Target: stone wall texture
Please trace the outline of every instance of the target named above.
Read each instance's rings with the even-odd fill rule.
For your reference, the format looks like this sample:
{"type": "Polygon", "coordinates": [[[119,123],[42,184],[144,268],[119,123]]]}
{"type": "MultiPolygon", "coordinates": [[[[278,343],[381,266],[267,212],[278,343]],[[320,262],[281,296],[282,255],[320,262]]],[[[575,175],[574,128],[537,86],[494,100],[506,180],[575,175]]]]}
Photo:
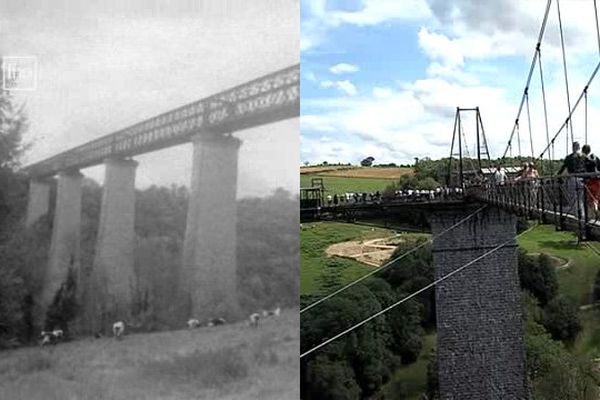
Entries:
{"type": "MultiPolygon", "coordinates": [[[[522,320],[522,308],[517,268],[516,223],[515,216],[490,206],[440,238],[434,238],[433,247],[436,280],[499,245],[508,241],[507,245],[454,275],[436,286],[437,332],[437,350],[440,394],[442,399],[466,400],[485,399],[527,399],[524,346],[522,320]]],[[[477,208],[438,209],[431,214],[430,219],[433,234],[437,235],[471,213],[477,208]]]]}

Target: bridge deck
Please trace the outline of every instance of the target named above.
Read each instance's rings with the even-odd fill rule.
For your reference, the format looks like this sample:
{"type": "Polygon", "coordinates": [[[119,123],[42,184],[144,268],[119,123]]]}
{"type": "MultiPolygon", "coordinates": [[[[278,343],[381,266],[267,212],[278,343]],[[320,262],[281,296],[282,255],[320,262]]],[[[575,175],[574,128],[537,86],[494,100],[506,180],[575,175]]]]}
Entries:
{"type": "Polygon", "coordinates": [[[376,201],[363,201],[359,199],[353,202],[334,205],[330,202],[320,207],[301,210],[301,220],[306,221],[316,219],[336,219],[347,220],[380,218],[413,211],[427,213],[439,208],[468,206],[477,203],[482,203],[505,209],[529,219],[537,219],[545,223],[554,224],[558,229],[572,231],[581,239],[600,240],[600,216],[593,215],[592,198],[587,182],[592,179],[600,179],[600,173],[573,175],[569,177],[545,177],[508,183],[504,185],[492,185],[474,186],[466,188],[464,193],[447,196],[432,193],[430,198],[420,198],[414,199],[410,197],[381,199],[376,201]]]}
{"type": "Polygon", "coordinates": [[[83,168],[98,164],[110,157],[129,157],[188,142],[194,134],[204,130],[219,133],[227,133],[299,116],[299,64],[262,77],[201,100],[175,109],[89,142],[26,167],[24,171],[34,177],[51,176],[62,170],[83,168]]]}

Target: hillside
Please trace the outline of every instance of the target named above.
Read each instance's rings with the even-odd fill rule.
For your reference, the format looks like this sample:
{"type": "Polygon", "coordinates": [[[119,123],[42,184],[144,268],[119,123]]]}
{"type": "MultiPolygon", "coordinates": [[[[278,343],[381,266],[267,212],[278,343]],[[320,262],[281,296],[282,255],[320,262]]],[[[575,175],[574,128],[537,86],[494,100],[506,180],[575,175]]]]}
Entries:
{"type": "Polygon", "coordinates": [[[124,399],[212,399],[217,400],[250,399],[299,399],[299,319],[297,310],[285,310],[280,317],[267,319],[255,330],[241,323],[215,327],[154,333],[126,335],[121,342],[111,338],[85,339],[43,348],[33,347],[1,352],[0,360],[0,399],[22,400],[55,399],[117,400],[124,399]]]}

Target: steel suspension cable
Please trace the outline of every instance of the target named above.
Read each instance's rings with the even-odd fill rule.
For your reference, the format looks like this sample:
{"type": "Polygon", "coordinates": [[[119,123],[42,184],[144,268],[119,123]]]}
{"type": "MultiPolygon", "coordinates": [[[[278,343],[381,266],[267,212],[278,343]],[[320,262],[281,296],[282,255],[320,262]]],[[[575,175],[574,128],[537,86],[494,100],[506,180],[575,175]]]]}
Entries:
{"type": "MultiPolygon", "coordinates": [[[[538,39],[530,67],[526,83],[524,92],[518,109],[517,116],[515,120],[519,120],[521,114],[525,99],[525,93],[529,87],[531,79],[535,66],[536,60],[539,55],[539,51],[547,23],[548,18],[552,0],[548,0],[547,3],[539,34],[538,39]]],[[[513,138],[516,128],[513,124],[513,127],[509,139],[507,147],[504,152],[502,159],[505,158],[513,138]]]]}
{"type": "Polygon", "coordinates": [[[585,136],[585,144],[588,144],[588,96],[587,94],[588,90],[587,86],[584,90],[585,103],[584,107],[585,115],[585,128],[584,132],[585,136]]]}
{"type": "MultiPolygon", "coordinates": [[[[560,37],[561,41],[561,46],[563,63],[563,67],[565,82],[567,98],[568,111],[570,112],[571,108],[570,98],[570,94],[568,80],[568,76],[566,60],[566,56],[562,23],[559,1],[560,0],[556,0],[558,16],[560,37]]],[[[573,124],[571,120],[570,124],[571,142],[574,142],[573,129],[573,124]]],[[[567,141],[567,155],[569,151],[568,144],[568,138],[567,141]]]]}
{"type": "Polygon", "coordinates": [[[534,151],[532,135],[531,121],[530,114],[529,97],[527,92],[526,95],[526,107],[528,123],[529,137],[530,141],[531,153],[532,160],[533,159],[535,158],[534,151]]]}
{"type": "MultiPolygon", "coordinates": [[[[300,355],[300,359],[308,355],[334,341],[360,327],[375,318],[376,318],[390,310],[405,302],[445,280],[458,273],[480,260],[515,241],[516,241],[516,238],[512,238],[499,245],[472,260],[467,263],[418,290],[376,313],[336,335],[326,340],[320,344],[308,350],[300,355]]],[[[536,224],[517,236],[518,237],[527,233],[537,226],[536,224]]]]}
{"type": "MultiPolygon", "coordinates": [[[[301,314],[342,292],[376,273],[381,271],[387,268],[396,262],[404,258],[433,241],[434,237],[433,237],[415,247],[405,253],[375,269],[372,270],[368,273],[342,287],[305,307],[300,310],[301,314]]],[[[435,236],[435,238],[439,238],[468,220],[480,212],[488,206],[484,205],[475,211],[435,236]]]]}
{"type": "Polygon", "coordinates": [[[598,45],[599,51],[599,55],[600,53],[600,31],[598,19],[598,14],[596,0],[593,1],[594,7],[595,17],[596,29],[598,45]]]}
{"type": "Polygon", "coordinates": [[[520,157],[522,156],[521,149],[520,131],[518,120],[517,119],[516,123],[517,145],[518,143],[518,156],[520,157]]]}
{"type": "MultiPolygon", "coordinates": [[[[573,113],[577,108],[581,102],[584,97],[585,92],[587,90],[597,74],[600,67],[600,61],[596,66],[583,90],[582,91],[578,99],[570,112],[568,116],[552,139],[550,141],[551,144],[553,144],[555,140],[565,127],[568,121],[573,113]]],[[[538,158],[541,158],[549,148],[549,144],[542,152],[538,158]]]]}
{"type": "MultiPolygon", "coordinates": [[[[538,52],[539,54],[538,59],[540,76],[541,88],[543,104],[544,114],[545,130],[547,142],[547,147],[554,143],[554,139],[550,141],[549,133],[549,129],[547,108],[547,104],[545,90],[541,57],[541,51],[538,46],[538,52]]],[[[550,163],[550,168],[552,171],[552,160],[554,156],[553,151],[551,155],[549,152],[548,156],[550,163]]]]}

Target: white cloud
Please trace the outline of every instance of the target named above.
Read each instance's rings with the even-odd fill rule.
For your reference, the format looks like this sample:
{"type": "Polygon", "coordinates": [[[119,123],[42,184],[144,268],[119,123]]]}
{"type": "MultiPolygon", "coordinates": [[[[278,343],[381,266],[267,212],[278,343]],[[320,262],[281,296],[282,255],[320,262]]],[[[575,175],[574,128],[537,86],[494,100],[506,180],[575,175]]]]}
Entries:
{"type": "Polygon", "coordinates": [[[340,63],[333,66],[329,69],[333,74],[337,74],[352,73],[359,71],[359,68],[355,65],[344,63],[340,63]]]}
{"type": "Polygon", "coordinates": [[[333,87],[350,96],[355,96],[358,92],[356,88],[353,83],[348,80],[338,81],[333,81],[328,80],[321,82],[321,86],[325,88],[329,88],[333,87]]]}
{"type": "Polygon", "coordinates": [[[362,0],[363,8],[358,11],[348,12],[332,12],[333,18],[341,23],[353,24],[359,26],[380,24],[380,23],[396,19],[424,19],[428,18],[432,15],[429,7],[425,0],[362,0]]]}

